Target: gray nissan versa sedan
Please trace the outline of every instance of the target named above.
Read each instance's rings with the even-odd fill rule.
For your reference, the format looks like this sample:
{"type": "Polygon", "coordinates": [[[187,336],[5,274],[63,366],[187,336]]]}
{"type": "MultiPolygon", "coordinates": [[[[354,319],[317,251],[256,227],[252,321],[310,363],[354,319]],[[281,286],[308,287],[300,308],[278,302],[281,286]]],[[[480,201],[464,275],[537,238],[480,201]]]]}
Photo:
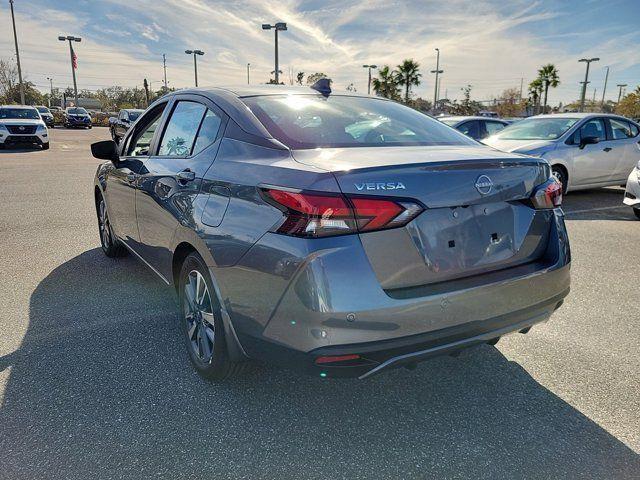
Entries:
{"type": "Polygon", "coordinates": [[[496,151],[421,113],[386,99],[331,92],[326,81],[312,88],[273,86],[181,90],[160,98],[141,115],[119,144],[108,141],[92,144],[93,156],[110,161],[99,166],[95,178],[95,199],[102,245],[105,255],[115,257],[130,251],[178,292],[181,326],[191,360],[201,375],[218,381],[237,371],[247,359],[265,360],[326,377],[351,376],[367,377],[390,368],[412,365],[427,358],[481,343],[493,343],[507,333],[528,331],[532,325],[547,320],[569,292],[570,249],[560,203],[563,196],[546,160],[496,151]]]}

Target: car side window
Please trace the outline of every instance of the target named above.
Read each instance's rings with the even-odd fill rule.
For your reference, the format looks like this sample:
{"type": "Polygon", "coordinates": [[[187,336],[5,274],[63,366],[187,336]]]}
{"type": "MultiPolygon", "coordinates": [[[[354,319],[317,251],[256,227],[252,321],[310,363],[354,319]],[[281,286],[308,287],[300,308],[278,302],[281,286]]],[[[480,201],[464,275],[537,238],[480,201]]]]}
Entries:
{"type": "Polygon", "coordinates": [[[631,130],[631,126],[628,122],[611,118],[609,120],[611,128],[612,134],[614,140],[631,138],[634,136],[631,130]]]}
{"type": "Polygon", "coordinates": [[[174,108],[165,130],[163,134],[158,155],[163,156],[176,156],[180,157],[189,156],[191,153],[199,127],[205,113],[206,107],[199,103],[191,101],[179,101],[174,108]]]}
{"type": "Polygon", "coordinates": [[[468,121],[458,126],[457,129],[461,132],[470,137],[475,139],[480,136],[479,129],[479,121],[468,121]]]}
{"type": "Polygon", "coordinates": [[[637,135],[640,134],[640,130],[636,124],[630,123],[631,132],[633,137],[639,136],[637,135]]]}
{"type": "Polygon", "coordinates": [[[500,122],[490,121],[485,121],[485,125],[487,136],[491,136],[505,128],[505,125],[500,122]]]}
{"type": "Polygon", "coordinates": [[[599,118],[595,118],[590,120],[589,120],[584,124],[581,127],[579,131],[579,140],[587,137],[597,137],[601,141],[606,141],[606,132],[605,125],[603,119],[599,118]]]}
{"type": "Polygon", "coordinates": [[[193,155],[195,155],[210,145],[216,140],[222,119],[216,113],[211,110],[207,109],[207,111],[199,129],[193,151],[193,155]]]}
{"type": "Polygon", "coordinates": [[[127,148],[127,156],[148,156],[151,144],[155,131],[159,124],[166,104],[163,104],[158,106],[144,116],[142,122],[138,123],[138,127],[131,138],[131,142],[127,148]]]}

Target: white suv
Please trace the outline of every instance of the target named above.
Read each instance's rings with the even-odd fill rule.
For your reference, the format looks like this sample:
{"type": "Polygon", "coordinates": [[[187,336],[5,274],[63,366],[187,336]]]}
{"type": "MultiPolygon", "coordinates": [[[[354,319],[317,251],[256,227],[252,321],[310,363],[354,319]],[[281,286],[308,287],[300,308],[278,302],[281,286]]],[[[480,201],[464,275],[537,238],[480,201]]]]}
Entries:
{"type": "Polygon", "coordinates": [[[31,106],[10,105],[8,106],[0,106],[0,148],[10,145],[40,145],[44,151],[49,148],[49,141],[48,130],[44,122],[37,109],[31,106]]]}

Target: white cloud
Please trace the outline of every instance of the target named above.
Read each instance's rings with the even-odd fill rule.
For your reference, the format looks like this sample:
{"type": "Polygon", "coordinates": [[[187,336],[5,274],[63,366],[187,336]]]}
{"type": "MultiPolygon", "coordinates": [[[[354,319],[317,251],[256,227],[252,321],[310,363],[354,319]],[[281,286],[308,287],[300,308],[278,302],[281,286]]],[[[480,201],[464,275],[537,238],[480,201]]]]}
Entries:
{"type": "MultiPolygon", "coordinates": [[[[360,92],[366,90],[366,72],[360,65],[367,63],[396,65],[406,58],[412,58],[422,65],[423,84],[414,90],[417,95],[432,98],[434,77],[428,71],[435,67],[435,47],[441,49],[442,91],[455,99],[463,85],[473,84],[473,98],[488,99],[509,87],[519,87],[523,77],[525,87],[542,64],[553,63],[560,69],[562,85],[550,93],[550,102],[569,101],[577,97],[585,66],[576,60],[585,55],[602,57],[601,65],[593,65],[592,87],[601,85],[604,65],[609,65],[618,76],[637,74],[640,56],[636,49],[619,47],[637,43],[638,35],[635,31],[620,34],[619,26],[598,25],[598,30],[578,32],[562,28],[568,19],[553,3],[519,0],[506,4],[489,0],[443,2],[432,0],[418,2],[373,0],[368,2],[329,0],[315,7],[295,0],[163,0],[105,0],[100,4],[113,6],[113,13],[94,19],[90,13],[51,9],[41,12],[17,12],[24,68],[29,77],[45,88],[47,75],[53,75],[60,87],[70,83],[68,52],[56,39],[59,25],[72,25],[83,38],[77,49],[80,67],[78,71],[79,86],[93,89],[112,84],[141,85],[142,79],[159,80],[162,74],[161,54],[167,53],[169,79],[174,87],[190,86],[193,80],[192,60],[183,53],[184,49],[200,48],[207,53],[197,61],[201,83],[218,84],[244,83],[247,63],[252,65],[252,79],[265,82],[273,68],[273,31],[262,31],[260,25],[265,22],[286,21],[290,30],[280,33],[280,68],[286,73],[291,69],[308,73],[322,71],[333,78],[338,89],[353,82],[360,92]],[[545,37],[538,30],[547,25],[556,25],[557,34],[545,37]]],[[[9,30],[0,35],[0,47],[11,52],[12,39],[9,30]]],[[[0,12],[0,24],[9,25],[6,9],[0,12]]]]}

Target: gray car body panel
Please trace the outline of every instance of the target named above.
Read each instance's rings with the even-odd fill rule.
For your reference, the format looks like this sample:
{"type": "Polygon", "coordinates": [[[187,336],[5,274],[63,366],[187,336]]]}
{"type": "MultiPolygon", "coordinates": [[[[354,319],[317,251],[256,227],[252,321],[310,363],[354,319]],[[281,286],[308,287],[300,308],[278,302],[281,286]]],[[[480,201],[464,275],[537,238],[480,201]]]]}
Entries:
{"type": "MultiPolygon", "coordinates": [[[[233,350],[249,357],[272,359],[271,348],[285,365],[294,353],[312,353],[317,349],[400,339],[513,314],[515,324],[545,320],[568,292],[570,252],[561,209],[537,211],[521,203],[532,190],[548,178],[548,164],[542,160],[499,152],[480,145],[453,147],[399,147],[290,150],[269,135],[232,89],[197,89],[168,95],[151,106],[169,102],[155,136],[160,132],[176,99],[195,99],[224,113],[226,122],[216,142],[191,161],[197,179],[185,186],[175,185],[174,174],[189,162],[150,157],[100,165],[96,175],[96,187],[105,198],[116,235],[168,283],[174,282],[176,271],[175,255],[184,248],[196,250],[209,267],[233,350]],[[405,188],[364,193],[417,200],[428,210],[404,227],[391,230],[313,239],[292,237],[274,233],[284,214],[262,198],[261,187],[271,186],[332,193],[363,194],[357,184],[402,182],[405,188]],[[484,197],[474,185],[480,172],[493,178],[493,191],[484,197]],[[442,242],[446,234],[465,238],[458,253],[447,252],[442,242]],[[490,243],[491,229],[505,233],[498,243],[490,243]],[[166,186],[164,197],[159,199],[157,184],[166,186]],[[432,268],[439,258],[450,268],[432,268]],[[136,182],[126,182],[125,177],[134,171],[136,182]],[[455,222],[450,222],[456,208],[459,214],[455,222]]],[[[265,90],[279,95],[285,90],[276,88],[265,90]]],[[[159,140],[152,141],[151,153],[159,140]]]]}

